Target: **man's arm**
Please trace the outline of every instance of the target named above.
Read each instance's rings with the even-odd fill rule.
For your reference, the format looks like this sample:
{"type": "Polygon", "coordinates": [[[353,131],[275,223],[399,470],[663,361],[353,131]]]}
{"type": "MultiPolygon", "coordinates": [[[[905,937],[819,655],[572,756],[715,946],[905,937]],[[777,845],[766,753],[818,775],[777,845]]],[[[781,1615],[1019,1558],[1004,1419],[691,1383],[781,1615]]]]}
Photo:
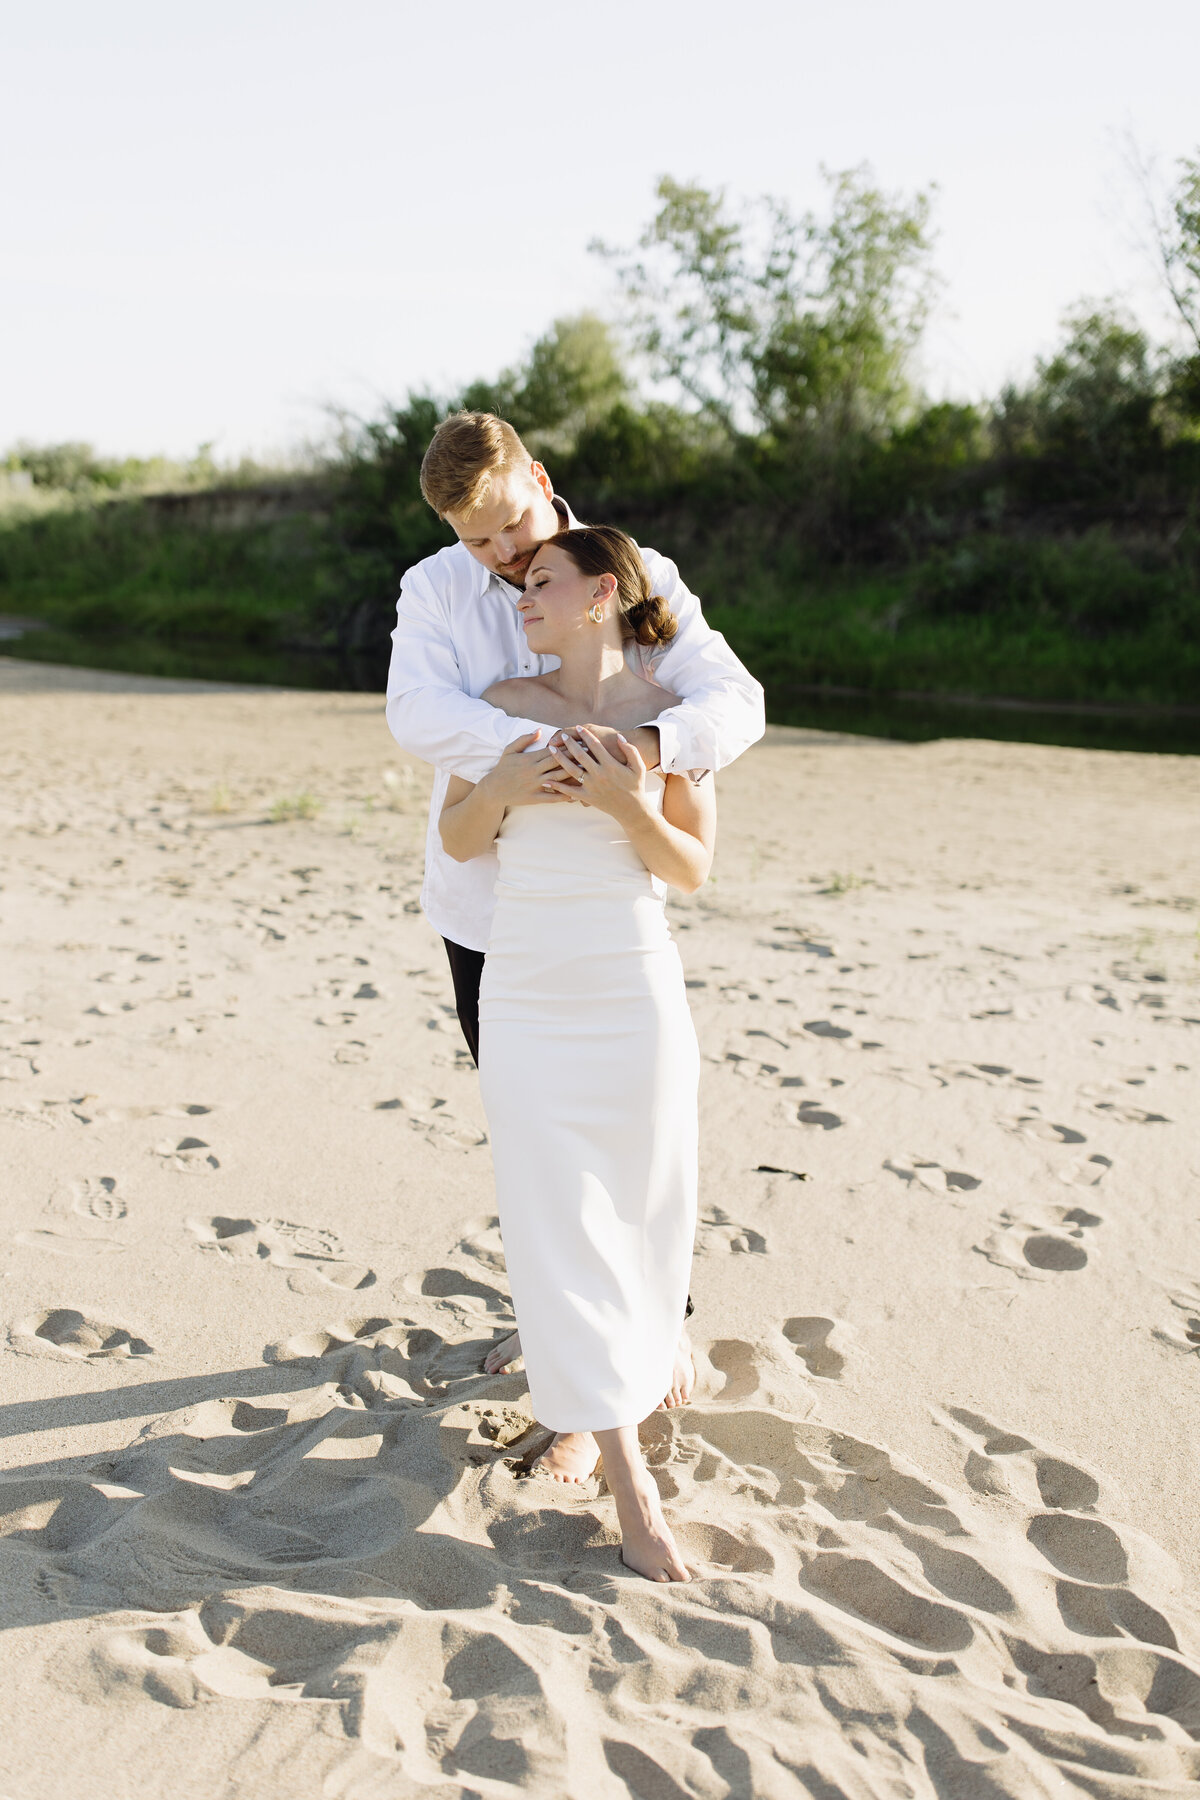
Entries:
{"type": "Polygon", "coordinates": [[[678,620],[678,631],[666,649],[652,658],[653,677],[682,698],[680,703],[657,718],[662,769],[676,774],[725,768],[763,735],[765,728],[763,689],[731,651],[722,636],[707,626],[696,598],[684,585],[673,562],[651,550],[642,550],[653,591],[667,601],[678,620]]]}
{"type": "Polygon", "coordinates": [[[539,730],[536,722],[513,717],[465,692],[446,614],[420,565],[403,576],[387,688],[386,716],[390,730],[402,747],[413,755],[475,783],[496,765],[505,748],[519,737],[539,730]]]}

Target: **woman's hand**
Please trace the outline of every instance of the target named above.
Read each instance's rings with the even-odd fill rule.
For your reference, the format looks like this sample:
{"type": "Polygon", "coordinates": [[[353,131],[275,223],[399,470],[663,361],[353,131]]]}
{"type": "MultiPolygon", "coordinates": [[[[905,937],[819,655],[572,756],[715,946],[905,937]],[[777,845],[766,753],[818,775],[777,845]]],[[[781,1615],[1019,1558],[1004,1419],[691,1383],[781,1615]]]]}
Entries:
{"type": "Polygon", "coordinates": [[[646,765],[637,748],[619,733],[604,733],[612,738],[617,755],[611,754],[595,728],[581,725],[574,734],[566,735],[556,755],[561,769],[560,779],[548,783],[556,794],[594,807],[623,822],[644,814],[649,810],[646,792],[646,765]]]}
{"type": "Polygon", "coordinates": [[[551,777],[561,777],[562,766],[558,755],[548,749],[532,756],[525,753],[542,735],[540,731],[522,736],[507,746],[496,765],[478,784],[491,802],[506,809],[524,805],[558,802],[560,796],[552,790],[551,777]]]}

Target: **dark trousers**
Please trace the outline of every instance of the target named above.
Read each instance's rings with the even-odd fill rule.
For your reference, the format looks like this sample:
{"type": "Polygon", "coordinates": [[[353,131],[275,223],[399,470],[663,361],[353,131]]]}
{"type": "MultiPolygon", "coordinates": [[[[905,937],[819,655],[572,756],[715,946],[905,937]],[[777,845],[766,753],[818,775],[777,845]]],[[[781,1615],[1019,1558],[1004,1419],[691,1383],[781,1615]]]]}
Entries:
{"type": "Polygon", "coordinates": [[[477,1068],[479,1059],[479,992],[485,953],[458,945],[443,938],[450,966],[457,1014],[466,1043],[477,1068]]]}
{"type": "MultiPolygon", "coordinates": [[[[457,1015],[466,1042],[477,1068],[479,1060],[479,991],[485,957],[484,953],[460,946],[447,939],[443,939],[450,965],[457,1015]]],[[[695,1309],[689,1294],[684,1317],[690,1317],[695,1309]]]]}

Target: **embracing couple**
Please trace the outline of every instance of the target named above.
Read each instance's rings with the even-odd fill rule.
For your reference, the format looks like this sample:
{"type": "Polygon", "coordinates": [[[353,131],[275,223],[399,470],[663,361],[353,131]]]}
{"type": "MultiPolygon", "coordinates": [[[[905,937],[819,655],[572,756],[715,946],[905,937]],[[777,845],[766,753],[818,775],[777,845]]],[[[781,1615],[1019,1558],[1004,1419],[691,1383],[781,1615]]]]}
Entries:
{"type": "Polygon", "coordinates": [[[439,426],[422,463],[422,493],[459,541],[409,569],[402,583],[386,704],[390,729],[403,748],[436,766],[421,905],[447,946],[459,1020],[478,1068],[493,1152],[499,1219],[518,1330],[491,1349],[484,1366],[496,1373],[523,1355],[534,1415],[553,1435],[537,1466],[564,1481],[584,1480],[600,1460],[617,1508],[625,1563],[651,1580],[689,1579],[639,1449],[638,1424],[657,1407],[685,1404],[695,1379],[685,1319],[696,1213],[698,1052],[679,959],[665,919],[665,889],[698,890],[710,872],[717,816],[712,776],[763,734],[763,692],[705,620],[671,562],[607,525],[581,526],[509,424],[487,413],[458,413],[439,426]]]}

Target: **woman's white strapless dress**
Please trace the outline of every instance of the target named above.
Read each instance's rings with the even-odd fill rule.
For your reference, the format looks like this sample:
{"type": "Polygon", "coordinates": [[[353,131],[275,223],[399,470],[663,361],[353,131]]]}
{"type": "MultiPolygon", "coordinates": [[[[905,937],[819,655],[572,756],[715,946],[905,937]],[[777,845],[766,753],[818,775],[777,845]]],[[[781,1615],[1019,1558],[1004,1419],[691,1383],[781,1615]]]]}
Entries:
{"type": "MultiPolygon", "coordinates": [[[[492,1144],[500,1225],[534,1415],[549,1430],[590,1431],[640,1422],[664,1399],[686,1304],[696,1218],[698,1050],[679,957],[665,920],[665,887],[651,877],[617,822],[599,810],[564,804],[516,808],[506,816],[498,840],[497,905],[480,988],[480,1083],[492,1144]]],[[[664,782],[653,774],[647,786],[661,808],[664,782]]]]}

